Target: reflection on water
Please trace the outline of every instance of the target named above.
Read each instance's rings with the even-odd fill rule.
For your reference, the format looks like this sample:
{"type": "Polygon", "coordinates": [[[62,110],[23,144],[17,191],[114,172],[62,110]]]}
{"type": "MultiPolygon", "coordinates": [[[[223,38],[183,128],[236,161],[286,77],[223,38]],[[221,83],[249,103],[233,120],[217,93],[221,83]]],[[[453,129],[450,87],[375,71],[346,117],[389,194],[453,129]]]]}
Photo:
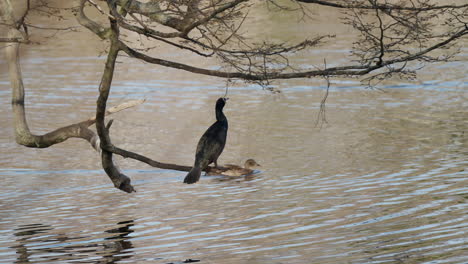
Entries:
{"type": "Polygon", "coordinates": [[[85,235],[72,237],[60,232],[55,232],[52,226],[40,224],[32,224],[20,226],[16,229],[14,235],[17,237],[15,246],[10,247],[15,249],[17,254],[17,259],[15,263],[34,263],[38,262],[49,263],[56,261],[71,261],[81,263],[114,263],[118,261],[127,259],[132,257],[133,253],[131,249],[133,248],[132,244],[128,239],[128,235],[132,232],[133,220],[116,223],[118,227],[105,231],[105,234],[90,236],[85,235]]]}
{"type": "MultiPolygon", "coordinates": [[[[11,248],[16,250],[17,258],[15,263],[52,263],[57,262],[90,263],[135,263],[131,259],[134,254],[132,242],[129,239],[129,233],[135,232],[130,228],[135,225],[133,220],[118,222],[115,229],[106,230],[101,234],[84,234],[80,236],[72,237],[60,232],[55,232],[53,227],[41,224],[34,224],[24,225],[15,229],[16,245],[11,248]]],[[[187,260],[176,262],[171,262],[167,264],[186,263],[193,263],[201,261],[194,259],[185,259],[187,260]]],[[[161,260],[162,258],[155,257],[147,260],[161,260]]]]}

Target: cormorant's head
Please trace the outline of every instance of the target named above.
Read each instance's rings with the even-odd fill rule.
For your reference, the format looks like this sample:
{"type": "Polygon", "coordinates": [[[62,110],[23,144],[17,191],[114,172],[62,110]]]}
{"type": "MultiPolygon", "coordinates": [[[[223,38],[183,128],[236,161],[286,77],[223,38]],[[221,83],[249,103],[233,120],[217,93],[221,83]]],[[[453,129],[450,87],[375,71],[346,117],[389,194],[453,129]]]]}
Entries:
{"type": "Polygon", "coordinates": [[[218,109],[222,109],[225,105],[226,101],[230,98],[222,97],[218,99],[216,103],[216,108],[218,109]]]}

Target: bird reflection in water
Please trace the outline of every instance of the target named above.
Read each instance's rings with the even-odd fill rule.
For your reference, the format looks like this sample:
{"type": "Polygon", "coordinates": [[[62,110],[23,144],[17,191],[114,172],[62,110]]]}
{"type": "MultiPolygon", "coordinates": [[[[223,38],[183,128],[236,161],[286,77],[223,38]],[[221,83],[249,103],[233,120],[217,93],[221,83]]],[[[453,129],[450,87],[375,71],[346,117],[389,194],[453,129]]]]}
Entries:
{"type": "Polygon", "coordinates": [[[17,238],[18,245],[11,247],[16,249],[17,259],[15,263],[28,263],[41,262],[46,263],[68,261],[76,261],[90,263],[114,263],[120,260],[131,258],[134,254],[131,250],[133,247],[127,236],[134,231],[130,228],[134,225],[134,220],[130,220],[117,223],[118,227],[104,231],[111,235],[97,242],[95,237],[86,236],[76,237],[72,237],[62,233],[54,232],[54,228],[48,225],[40,224],[23,225],[16,229],[14,234],[17,238]]]}

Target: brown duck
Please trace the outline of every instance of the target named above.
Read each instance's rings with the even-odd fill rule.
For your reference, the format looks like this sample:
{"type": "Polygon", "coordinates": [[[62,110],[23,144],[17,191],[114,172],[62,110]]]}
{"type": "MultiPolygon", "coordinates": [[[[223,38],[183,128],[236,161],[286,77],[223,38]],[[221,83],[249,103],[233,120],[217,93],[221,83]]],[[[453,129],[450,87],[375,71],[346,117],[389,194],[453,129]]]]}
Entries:
{"type": "Polygon", "coordinates": [[[211,175],[221,175],[235,177],[252,174],[253,173],[253,169],[258,167],[260,166],[256,161],[252,159],[247,159],[249,160],[246,160],[243,167],[237,165],[229,164],[224,165],[224,168],[211,168],[208,174],[211,175]]]}

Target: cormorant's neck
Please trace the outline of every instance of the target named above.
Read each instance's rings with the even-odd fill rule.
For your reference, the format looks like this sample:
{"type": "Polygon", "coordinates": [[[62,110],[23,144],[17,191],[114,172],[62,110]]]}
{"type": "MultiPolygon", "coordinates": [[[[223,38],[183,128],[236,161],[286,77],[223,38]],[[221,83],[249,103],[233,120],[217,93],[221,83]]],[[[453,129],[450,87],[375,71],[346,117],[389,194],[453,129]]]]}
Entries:
{"type": "Polygon", "coordinates": [[[227,120],[227,119],[222,110],[223,110],[222,107],[216,107],[216,117],[217,121],[223,121],[227,120]]]}

